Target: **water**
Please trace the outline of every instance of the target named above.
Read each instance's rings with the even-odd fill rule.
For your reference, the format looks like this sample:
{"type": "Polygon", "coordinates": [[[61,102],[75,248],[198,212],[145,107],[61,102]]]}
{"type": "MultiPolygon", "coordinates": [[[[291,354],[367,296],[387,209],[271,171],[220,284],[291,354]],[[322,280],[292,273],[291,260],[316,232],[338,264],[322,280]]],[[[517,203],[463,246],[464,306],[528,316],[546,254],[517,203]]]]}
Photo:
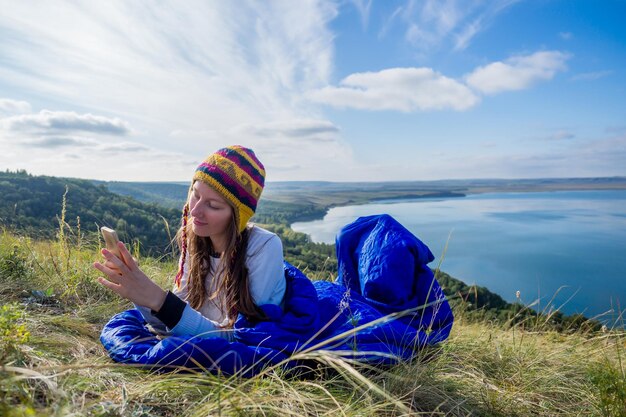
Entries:
{"type": "Polygon", "coordinates": [[[333,243],[336,233],[344,226],[360,216],[388,213],[429,246],[436,259],[430,266],[435,268],[441,260],[441,269],[469,284],[484,286],[500,295],[508,301],[514,301],[516,291],[520,290],[523,303],[530,303],[539,300],[538,309],[542,310],[549,304],[567,314],[579,312],[589,317],[597,316],[613,308],[617,310],[626,308],[626,191],[564,191],[535,193],[495,193],[472,195],[464,198],[388,201],[356,206],[337,207],[330,210],[323,220],[292,224],[293,229],[310,235],[313,241],[333,243]]]}

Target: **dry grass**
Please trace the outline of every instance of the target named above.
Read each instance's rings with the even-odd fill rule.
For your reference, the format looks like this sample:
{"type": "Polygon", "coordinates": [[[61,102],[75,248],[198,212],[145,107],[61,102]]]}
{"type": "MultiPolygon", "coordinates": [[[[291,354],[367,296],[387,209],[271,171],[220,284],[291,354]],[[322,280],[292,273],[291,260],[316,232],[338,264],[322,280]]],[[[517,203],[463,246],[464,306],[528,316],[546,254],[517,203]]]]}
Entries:
{"type": "MultiPolygon", "coordinates": [[[[279,367],[267,370],[261,375],[250,379],[230,378],[195,372],[156,374],[135,367],[112,364],[98,341],[99,331],[110,316],[128,306],[95,284],[96,271],[89,265],[97,258],[97,242],[82,242],[80,251],[75,245],[55,242],[33,242],[4,232],[0,237],[0,283],[1,303],[19,316],[18,320],[0,322],[0,337],[7,342],[0,374],[0,415],[15,416],[307,416],[392,416],[413,415],[436,416],[626,416],[626,373],[624,361],[626,335],[623,330],[566,334],[534,328],[527,323],[507,329],[487,323],[467,323],[459,313],[449,340],[441,345],[421,352],[414,361],[386,368],[374,368],[346,360],[331,352],[319,351],[302,354],[302,359],[313,360],[320,366],[303,378],[285,372],[279,367]],[[27,342],[11,341],[4,332],[22,324],[29,332],[27,342]],[[37,298],[32,290],[42,291],[37,298]]],[[[170,281],[176,263],[140,259],[147,272],[163,285],[170,281]]]]}

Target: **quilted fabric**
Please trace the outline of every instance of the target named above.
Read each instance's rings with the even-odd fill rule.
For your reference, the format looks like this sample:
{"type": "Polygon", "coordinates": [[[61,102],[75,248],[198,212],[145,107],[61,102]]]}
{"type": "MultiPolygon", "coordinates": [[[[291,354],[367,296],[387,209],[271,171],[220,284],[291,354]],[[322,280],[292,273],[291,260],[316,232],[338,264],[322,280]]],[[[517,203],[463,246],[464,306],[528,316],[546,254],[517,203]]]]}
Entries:
{"type": "Polygon", "coordinates": [[[428,247],[390,216],[378,215],[360,218],[343,228],[336,240],[339,274],[335,283],[320,281],[312,282],[298,269],[285,262],[286,291],[284,309],[274,305],[261,305],[269,320],[254,323],[240,315],[234,326],[234,341],[209,336],[157,337],[148,330],[140,313],[134,309],[117,314],[103,328],[100,339],[112,359],[118,362],[144,365],[164,372],[178,367],[195,368],[226,375],[238,374],[248,377],[259,373],[264,367],[279,364],[287,369],[299,363],[290,359],[294,354],[307,350],[327,349],[368,363],[387,364],[413,358],[421,347],[441,342],[448,337],[454,318],[448,303],[428,264],[434,257],[428,247]]]}

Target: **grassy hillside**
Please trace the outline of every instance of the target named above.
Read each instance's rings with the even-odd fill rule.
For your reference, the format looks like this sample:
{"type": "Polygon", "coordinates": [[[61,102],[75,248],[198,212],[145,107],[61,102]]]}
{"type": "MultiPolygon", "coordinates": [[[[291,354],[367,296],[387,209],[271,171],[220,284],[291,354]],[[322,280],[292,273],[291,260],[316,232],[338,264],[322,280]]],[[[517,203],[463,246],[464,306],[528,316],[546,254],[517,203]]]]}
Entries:
{"type": "MultiPolygon", "coordinates": [[[[0,273],[0,416],[65,415],[111,416],[247,415],[386,415],[481,415],[494,416],[557,415],[626,416],[626,373],[624,361],[626,335],[623,330],[604,329],[580,316],[564,317],[558,312],[539,313],[521,303],[511,304],[482,287],[470,287],[440,271],[435,272],[453,306],[457,318],[449,341],[421,353],[415,361],[384,369],[372,369],[338,359],[325,351],[309,357],[323,364],[318,374],[302,381],[270,368],[264,375],[247,380],[217,377],[200,373],[153,374],[141,369],[111,363],[98,341],[99,331],[110,316],[130,306],[94,282],[98,274],[91,266],[101,245],[93,224],[107,217],[111,222],[127,221],[127,215],[150,216],[147,223],[167,236],[165,222],[155,216],[165,209],[111,193],[105,188],[77,180],[33,177],[25,173],[5,173],[0,184],[3,198],[0,207],[0,273]]],[[[265,226],[282,236],[286,258],[314,279],[333,279],[337,272],[334,245],[314,244],[306,235],[292,231],[283,221],[308,206],[304,203],[269,203],[270,223],[265,226]]],[[[145,236],[132,248],[143,269],[164,287],[169,287],[176,270],[176,254],[171,251],[142,250],[145,236]]],[[[171,215],[178,219],[179,210],[171,210],[171,215]]],[[[143,236],[141,228],[133,236],[143,236]]]]}
{"type": "Polygon", "coordinates": [[[157,203],[165,207],[180,210],[184,203],[189,189],[189,184],[156,182],[155,183],[147,182],[142,182],[94,181],[94,183],[104,185],[109,190],[114,193],[126,196],[132,197],[137,200],[147,203],[157,203]]]}
{"type": "Polygon", "coordinates": [[[153,203],[143,203],[132,198],[112,193],[102,185],[95,185],[92,181],[75,179],[31,175],[23,172],[0,172],[0,225],[32,237],[53,238],[56,234],[65,230],[74,231],[76,240],[84,236],[98,234],[99,226],[108,226],[116,229],[121,239],[130,242],[141,243],[140,251],[147,253],[162,253],[168,250],[172,235],[180,225],[180,210],[168,209],[153,203]],[[172,230],[168,230],[167,225],[171,225],[172,230]]]}
{"type": "MultiPolygon", "coordinates": [[[[171,246],[171,238],[179,224],[180,211],[176,209],[168,209],[153,203],[140,202],[129,196],[123,196],[113,193],[108,189],[112,184],[133,194],[156,196],[161,195],[164,200],[175,197],[185,185],[170,183],[107,183],[107,187],[84,180],[30,175],[24,172],[0,173],[0,225],[31,238],[57,238],[69,248],[79,248],[88,240],[98,241],[98,226],[107,225],[117,229],[121,239],[131,244],[135,252],[160,256],[176,256],[176,248],[171,246]]],[[[323,215],[324,207],[310,202],[281,202],[262,199],[255,220],[281,237],[286,260],[299,267],[311,278],[328,279],[338,271],[334,245],[312,242],[306,234],[295,232],[288,226],[295,218],[304,219],[323,215]]],[[[533,316],[559,329],[584,327],[598,330],[602,325],[578,315],[567,317],[558,312],[543,314],[516,304],[507,303],[499,296],[482,287],[470,287],[442,272],[438,272],[440,281],[448,288],[447,295],[456,297],[465,304],[470,318],[495,320],[502,325],[515,315],[519,321],[533,316]]],[[[292,196],[308,189],[322,189],[349,197],[355,197],[355,185],[343,183],[308,182],[304,183],[277,183],[273,186],[292,196]]],[[[364,183],[364,197],[370,198],[378,192],[391,193],[405,193],[413,183],[364,183]]],[[[422,186],[424,192],[434,193],[442,190],[429,182],[422,186]]],[[[322,200],[330,194],[320,193],[322,200]]]]}
{"type": "MultiPolygon", "coordinates": [[[[545,325],[550,318],[525,317],[522,310],[503,324],[469,317],[467,294],[455,306],[456,321],[449,340],[437,347],[422,352],[416,360],[385,369],[372,369],[341,360],[326,352],[308,356],[322,363],[319,373],[307,379],[295,379],[274,368],[253,379],[227,378],[198,373],[155,374],[138,368],[114,364],[106,356],[98,340],[99,332],[108,317],[130,305],[94,283],[98,272],[90,266],[98,257],[98,242],[87,239],[70,246],[62,236],[54,240],[35,240],[17,236],[4,230],[0,237],[0,416],[204,416],[211,415],[234,416],[371,416],[423,415],[428,416],[626,416],[626,333],[622,330],[563,329],[560,333],[545,325]]],[[[163,286],[169,286],[176,267],[174,258],[155,259],[138,255],[140,263],[146,272],[163,286]]]]}

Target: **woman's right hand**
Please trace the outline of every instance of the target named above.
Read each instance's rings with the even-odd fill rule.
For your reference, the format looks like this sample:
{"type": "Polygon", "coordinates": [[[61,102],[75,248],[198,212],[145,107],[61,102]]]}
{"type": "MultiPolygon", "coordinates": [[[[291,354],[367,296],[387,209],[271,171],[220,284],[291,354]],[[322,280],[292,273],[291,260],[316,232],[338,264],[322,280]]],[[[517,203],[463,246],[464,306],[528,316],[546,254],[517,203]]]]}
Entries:
{"type": "Polygon", "coordinates": [[[123,297],[138,305],[146,307],[156,311],[161,309],[167,293],[143,273],[122,242],[117,243],[122,258],[119,258],[106,249],[102,249],[102,253],[106,260],[104,264],[96,262],[92,265],[97,269],[106,274],[107,278],[99,277],[98,282],[123,297]]]}
{"type": "MultiPolygon", "coordinates": [[[[113,261],[107,259],[105,263],[103,265],[108,268],[116,272],[121,275],[121,271],[113,261]]],[[[137,264],[137,259],[134,257],[132,257],[133,261],[137,264]]]]}

